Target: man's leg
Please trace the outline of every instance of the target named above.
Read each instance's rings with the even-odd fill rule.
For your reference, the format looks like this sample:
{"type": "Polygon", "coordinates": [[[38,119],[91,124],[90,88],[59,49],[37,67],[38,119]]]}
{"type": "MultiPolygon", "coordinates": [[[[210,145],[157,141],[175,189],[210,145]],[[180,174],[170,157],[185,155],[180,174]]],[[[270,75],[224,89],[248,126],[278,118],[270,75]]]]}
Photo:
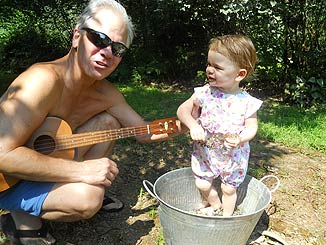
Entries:
{"type": "Polygon", "coordinates": [[[41,218],[58,221],[71,222],[90,218],[97,213],[101,206],[105,191],[105,188],[102,186],[95,186],[82,183],[70,183],[66,184],[56,184],[48,195],[43,204],[42,209],[41,218]]]}
{"type": "MultiPolygon", "coordinates": [[[[74,133],[92,132],[102,130],[117,129],[121,128],[121,126],[117,119],[110,115],[108,112],[104,111],[90,119],[81,126],[76,129],[74,133]]],[[[82,161],[83,160],[98,158],[105,157],[109,157],[112,153],[114,145],[114,141],[107,142],[78,148],[78,154],[76,160],[82,161]]]]}
{"type": "MultiPolygon", "coordinates": [[[[42,206],[42,212],[40,216],[34,216],[22,211],[12,211],[11,214],[17,230],[37,230],[41,228],[42,224],[41,218],[51,220],[71,222],[92,217],[102,206],[105,189],[102,187],[92,186],[81,183],[72,183],[68,184],[56,184],[49,193],[42,206]]],[[[116,119],[106,112],[103,112],[88,120],[84,125],[76,129],[74,133],[78,133],[120,128],[120,125],[116,119]]],[[[76,160],[85,160],[95,158],[107,157],[111,155],[114,144],[114,141],[79,148],[76,160]]]]}
{"type": "MultiPolygon", "coordinates": [[[[95,131],[104,130],[117,129],[121,128],[121,126],[117,119],[110,115],[108,112],[104,111],[90,119],[85,123],[74,131],[76,133],[91,132],[95,131]]],[[[90,159],[105,157],[109,157],[112,153],[115,141],[111,141],[107,142],[78,148],[77,153],[76,160],[80,161],[90,159]]],[[[125,205],[118,199],[112,196],[109,197],[107,197],[103,200],[102,207],[102,211],[112,212],[121,210],[125,205]]]]}
{"type": "MultiPolygon", "coordinates": [[[[40,244],[41,240],[47,241],[50,244],[56,240],[45,230],[44,234],[40,235],[44,229],[41,218],[51,220],[69,222],[76,221],[89,218],[96,214],[101,207],[105,189],[101,186],[94,186],[82,183],[70,183],[68,184],[56,184],[48,194],[42,206],[42,211],[40,216],[35,216],[23,211],[12,211],[11,214],[15,227],[12,227],[12,234],[16,233],[16,238],[11,239],[18,239],[21,244],[32,242],[36,244],[40,244]],[[27,230],[32,232],[26,233],[27,230]]],[[[8,223],[4,225],[8,226],[9,222],[8,223]]],[[[7,227],[8,231],[11,228],[7,227]]]]}

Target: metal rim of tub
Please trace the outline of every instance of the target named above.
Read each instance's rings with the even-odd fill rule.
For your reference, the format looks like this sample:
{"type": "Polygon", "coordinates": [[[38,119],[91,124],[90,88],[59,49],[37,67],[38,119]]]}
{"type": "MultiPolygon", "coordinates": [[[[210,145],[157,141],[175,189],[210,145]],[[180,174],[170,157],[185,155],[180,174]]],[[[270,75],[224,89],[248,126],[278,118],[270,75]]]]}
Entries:
{"type": "MultiPolygon", "coordinates": [[[[159,202],[172,209],[188,215],[212,219],[228,219],[232,218],[233,219],[237,217],[244,217],[258,213],[265,209],[267,207],[263,207],[250,213],[236,215],[234,216],[210,216],[192,213],[173,206],[161,199],[157,194],[155,190],[155,184],[161,179],[165,178],[166,175],[170,174],[171,171],[160,176],[153,184],[149,181],[147,180],[143,180],[143,185],[148,193],[154,198],[159,201],[159,202]],[[148,185],[149,185],[152,189],[151,191],[148,185]]],[[[261,182],[269,192],[269,201],[271,201],[271,194],[276,191],[279,187],[280,185],[280,181],[278,177],[274,175],[267,175],[258,180],[257,178],[256,180],[261,182]],[[271,178],[275,179],[276,183],[274,188],[270,189],[262,182],[270,178],[271,178]]],[[[175,171],[183,171],[190,168],[179,168],[181,169],[172,170],[175,171]]],[[[251,177],[255,179],[254,177],[250,176],[251,177]]]]}

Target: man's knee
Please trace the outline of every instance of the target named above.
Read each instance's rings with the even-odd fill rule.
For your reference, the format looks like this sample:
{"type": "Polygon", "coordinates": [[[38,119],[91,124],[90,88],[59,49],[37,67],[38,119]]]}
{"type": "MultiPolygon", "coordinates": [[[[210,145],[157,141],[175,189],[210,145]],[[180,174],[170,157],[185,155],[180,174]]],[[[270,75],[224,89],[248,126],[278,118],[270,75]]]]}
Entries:
{"type": "Polygon", "coordinates": [[[81,219],[88,219],[94,216],[99,210],[101,208],[104,194],[104,190],[102,190],[99,188],[89,188],[85,187],[87,188],[80,188],[74,192],[77,198],[76,197],[76,201],[74,204],[73,210],[75,211],[77,216],[81,219]]]}
{"type": "Polygon", "coordinates": [[[103,125],[105,129],[117,129],[121,128],[121,125],[118,120],[107,112],[104,112],[100,114],[103,125]]]}
{"type": "Polygon", "coordinates": [[[121,126],[118,120],[107,112],[105,111],[94,116],[87,121],[82,125],[77,128],[76,128],[75,132],[78,133],[88,132],[102,130],[113,129],[117,129],[121,128],[121,126]]]}

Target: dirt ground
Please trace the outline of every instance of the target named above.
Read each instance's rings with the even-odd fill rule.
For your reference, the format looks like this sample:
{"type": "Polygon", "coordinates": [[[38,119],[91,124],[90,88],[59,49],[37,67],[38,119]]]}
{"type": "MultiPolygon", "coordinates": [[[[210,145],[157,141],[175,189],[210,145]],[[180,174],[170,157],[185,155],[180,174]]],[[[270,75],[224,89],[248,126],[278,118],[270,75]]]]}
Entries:
{"type": "MultiPolygon", "coordinates": [[[[176,140],[142,145],[137,143],[132,139],[120,141],[116,145],[113,158],[119,165],[120,173],[118,178],[107,194],[116,196],[125,203],[125,208],[117,213],[106,213],[100,212],[90,220],[81,222],[67,224],[61,223],[51,223],[50,227],[59,244],[77,244],[148,245],[163,244],[160,239],[161,229],[158,214],[156,210],[158,204],[150,196],[143,192],[142,180],[147,180],[154,184],[156,179],[166,172],[183,167],[188,167],[191,147],[188,137],[181,136],[176,140]]],[[[247,244],[326,244],[326,157],[324,153],[310,152],[284,147],[264,141],[255,140],[251,143],[252,151],[250,163],[250,174],[259,179],[268,174],[276,175],[280,179],[281,185],[273,194],[272,201],[263,214],[247,244]]],[[[271,189],[273,184],[265,183],[271,189]]]]}
{"type": "MultiPolygon", "coordinates": [[[[112,187],[107,190],[107,195],[114,195],[124,202],[125,207],[122,211],[115,213],[108,213],[100,212],[91,219],[87,221],[72,223],[49,223],[50,229],[58,244],[73,245],[99,244],[126,245],[156,245],[163,244],[159,219],[156,209],[158,205],[155,200],[143,191],[142,181],[147,180],[154,184],[156,179],[166,172],[179,168],[189,166],[189,158],[191,151],[191,144],[187,136],[179,136],[178,138],[166,142],[147,144],[139,144],[133,139],[122,140],[117,143],[114,154],[112,158],[118,163],[120,171],[119,176],[112,187]]],[[[252,150],[249,174],[259,179],[268,174],[276,175],[280,179],[281,185],[272,195],[272,201],[263,214],[249,240],[248,244],[264,245],[271,244],[314,244],[319,245],[326,244],[326,157],[324,153],[302,151],[258,140],[254,140],[251,144],[252,150]]],[[[265,183],[271,189],[273,184],[265,183]]]]}

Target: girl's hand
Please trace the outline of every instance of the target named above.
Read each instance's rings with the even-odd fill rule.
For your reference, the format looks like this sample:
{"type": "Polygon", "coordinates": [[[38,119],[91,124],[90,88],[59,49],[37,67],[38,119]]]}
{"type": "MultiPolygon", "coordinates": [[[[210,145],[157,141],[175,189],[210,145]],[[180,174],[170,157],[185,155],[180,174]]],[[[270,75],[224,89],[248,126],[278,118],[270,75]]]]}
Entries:
{"type": "Polygon", "coordinates": [[[241,142],[241,139],[239,135],[238,134],[234,134],[228,133],[225,138],[224,140],[224,144],[227,149],[230,149],[238,147],[241,142]]]}
{"type": "Polygon", "coordinates": [[[198,124],[190,128],[190,133],[192,140],[196,141],[205,142],[206,140],[206,134],[203,128],[198,124]]]}

